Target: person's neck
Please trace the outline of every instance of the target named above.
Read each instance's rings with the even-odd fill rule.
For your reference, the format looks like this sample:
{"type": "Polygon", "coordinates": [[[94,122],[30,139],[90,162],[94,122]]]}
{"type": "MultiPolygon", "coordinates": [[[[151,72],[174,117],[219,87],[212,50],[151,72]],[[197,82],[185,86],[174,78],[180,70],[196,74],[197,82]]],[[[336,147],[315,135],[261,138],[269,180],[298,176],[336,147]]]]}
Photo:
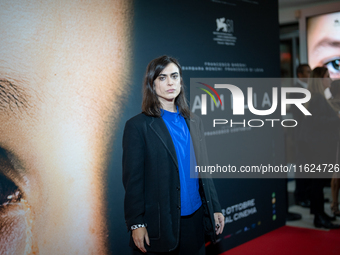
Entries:
{"type": "Polygon", "coordinates": [[[165,101],[161,102],[162,108],[167,111],[172,112],[177,112],[177,109],[175,103],[174,105],[174,100],[172,101],[165,101]]]}

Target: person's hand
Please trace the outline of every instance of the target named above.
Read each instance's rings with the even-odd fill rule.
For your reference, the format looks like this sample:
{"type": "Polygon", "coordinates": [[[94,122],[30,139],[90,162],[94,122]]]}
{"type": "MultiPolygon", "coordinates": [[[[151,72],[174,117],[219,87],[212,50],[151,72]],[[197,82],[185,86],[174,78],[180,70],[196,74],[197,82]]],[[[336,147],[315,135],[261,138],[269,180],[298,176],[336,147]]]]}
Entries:
{"type": "Polygon", "coordinates": [[[216,235],[222,234],[224,227],[225,222],[224,221],[224,217],[222,213],[214,213],[215,227],[216,235]]]}
{"type": "Polygon", "coordinates": [[[147,231],[145,227],[140,227],[142,228],[139,228],[132,230],[132,237],[135,244],[143,253],[146,253],[147,251],[144,246],[144,239],[148,246],[150,246],[150,242],[147,231]]]}

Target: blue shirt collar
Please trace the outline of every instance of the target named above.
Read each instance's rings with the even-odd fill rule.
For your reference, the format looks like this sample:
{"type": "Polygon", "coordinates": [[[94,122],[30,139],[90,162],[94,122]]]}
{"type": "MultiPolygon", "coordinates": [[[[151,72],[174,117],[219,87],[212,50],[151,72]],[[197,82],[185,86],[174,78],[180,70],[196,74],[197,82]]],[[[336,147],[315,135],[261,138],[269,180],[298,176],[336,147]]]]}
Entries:
{"type": "Polygon", "coordinates": [[[178,106],[176,106],[177,112],[172,112],[165,110],[161,108],[161,116],[163,117],[164,114],[176,115],[180,115],[179,109],[178,106]]]}

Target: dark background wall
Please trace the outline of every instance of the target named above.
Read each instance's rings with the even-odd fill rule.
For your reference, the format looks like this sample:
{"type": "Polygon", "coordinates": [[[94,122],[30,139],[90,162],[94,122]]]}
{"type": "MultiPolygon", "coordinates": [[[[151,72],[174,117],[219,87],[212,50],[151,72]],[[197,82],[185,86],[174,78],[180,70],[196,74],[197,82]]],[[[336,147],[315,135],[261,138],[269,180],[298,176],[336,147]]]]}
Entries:
{"type": "MultiPolygon", "coordinates": [[[[124,125],[127,120],[140,112],[142,83],[145,70],[150,60],[164,54],[178,58],[183,68],[184,83],[189,87],[190,78],[227,77],[280,77],[278,9],[277,1],[267,0],[215,0],[182,0],[166,1],[149,0],[145,1],[134,1],[133,38],[132,60],[133,64],[132,72],[128,78],[133,86],[127,98],[122,99],[124,105],[115,139],[111,164],[108,176],[108,201],[109,235],[110,249],[116,254],[129,254],[128,242],[129,237],[124,221],[123,205],[124,193],[122,178],[121,158],[122,154],[121,142],[124,125]],[[232,25],[225,32],[221,27],[218,32],[216,20],[220,18],[232,25]]],[[[225,230],[219,242],[215,245],[209,244],[207,248],[208,254],[217,254],[283,225],[285,221],[285,180],[279,179],[217,179],[215,183],[221,204],[226,216],[230,219],[226,225],[225,230]],[[243,218],[234,212],[230,214],[230,207],[254,199],[252,213],[243,218]]],[[[265,151],[257,159],[262,162],[280,164],[284,162],[283,133],[282,127],[278,126],[270,130],[253,130],[216,137],[206,137],[208,145],[216,139],[221,139],[227,143],[225,157],[232,159],[238,164],[252,165],[253,152],[265,151]]],[[[271,87],[261,89],[267,91],[271,96],[271,87]]],[[[188,96],[191,91],[187,90],[188,96]]],[[[274,116],[280,118],[279,114],[274,116]]]]}

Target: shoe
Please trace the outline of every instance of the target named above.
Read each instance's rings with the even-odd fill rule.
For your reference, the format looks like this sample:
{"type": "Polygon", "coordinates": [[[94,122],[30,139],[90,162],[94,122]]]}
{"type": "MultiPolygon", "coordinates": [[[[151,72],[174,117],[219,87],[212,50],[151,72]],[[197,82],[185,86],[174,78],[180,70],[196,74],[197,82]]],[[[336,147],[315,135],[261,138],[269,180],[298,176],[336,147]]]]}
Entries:
{"type": "Polygon", "coordinates": [[[324,215],[320,214],[316,214],[314,218],[314,226],[317,228],[335,229],[336,229],[340,228],[340,225],[331,223],[331,222],[324,217],[324,215]]]}
{"type": "Polygon", "coordinates": [[[327,214],[323,212],[322,215],[323,216],[329,221],[335,221],[336,219],[336,217],[334,216],[332,217],[327,214]]]}
{"type": "Polygon", "coordinates": [[[286,216],[286,221],[293,221],[300,220],[302,218],[301,214],[293,213],[288,212],[286,216]]]}
{"type": "Polygon", "coordinates": [[[302,207],[306,208],[310,208],[310,200],[306,199],[307,200],[298,200],[296,201],[296,205],[302,206],[302,207]]]}
{"type": "Polygon", "coordinates": [[[335,216],[340,216],[340,211],[338,207],[338,203],[334,203],[336,204],[331,205],[331,210],[335,218],[335,216]]]}

